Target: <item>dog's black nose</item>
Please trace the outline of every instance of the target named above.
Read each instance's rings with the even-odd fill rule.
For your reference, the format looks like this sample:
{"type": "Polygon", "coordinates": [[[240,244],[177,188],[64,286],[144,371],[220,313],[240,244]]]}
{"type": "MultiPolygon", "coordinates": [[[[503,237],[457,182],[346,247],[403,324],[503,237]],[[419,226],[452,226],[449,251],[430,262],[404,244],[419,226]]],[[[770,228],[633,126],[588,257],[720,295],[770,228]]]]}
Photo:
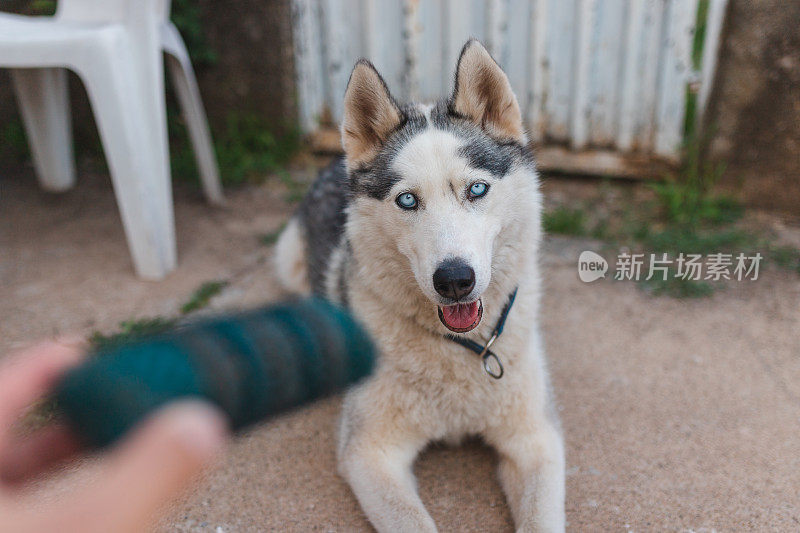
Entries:
{"type": "Polygon", "coordinates": [[[461,259],[447,259],[441,263],[433,275],[433,282],[435,290],[444,297],[454,300],[459,300],[469,294],[473,289],[475,285],[475,271],[461,259]]]}

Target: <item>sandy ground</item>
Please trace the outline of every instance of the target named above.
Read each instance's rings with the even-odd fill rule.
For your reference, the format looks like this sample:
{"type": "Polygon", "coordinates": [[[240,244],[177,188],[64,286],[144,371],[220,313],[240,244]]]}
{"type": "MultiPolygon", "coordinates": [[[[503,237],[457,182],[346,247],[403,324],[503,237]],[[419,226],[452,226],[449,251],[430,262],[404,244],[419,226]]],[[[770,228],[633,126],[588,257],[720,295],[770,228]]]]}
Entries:
{"type": "MultiPolygon", "coordinates": [[[[798,531],[800,525],[800,278],[768,267],[757,282],[735,283],[708,299],[685,301],[651,297],[631,284],[605,280],[585,285],[577,279],[575,263],[579,251],[600,248],[597,243],[550,237],[543,256],[546,285],[542,321],[567,444],[567,520],[571,531],[798,531]]],[[[212,302],[211,310],[254,305],[277,298],[269,262],[272,249],[258,242],[260,236],[278,229],[289,213],[279,186],[270,184],[233,191],[226,209],[209,209],[195,190],[178,188],[175,195],[180,267],[163,282],[155,283],[135,279],[107,176],[84,176],[75,190],[59,197],[38,192],[29,169],[0,172],[0,353],[43,337],[113,331],[119,322],[137,317],[177,315],[180,306],[203,281],[229,279],[230,286],[212,302]]],[[[157,527],[164,531],[367,531],[371,530],[352,495],[335,473],[333,436],[340,399],[334,398],[279,418],[238,438],[224,464],[168,512],[157,527]]],[[[512,531],[510,516],[495,476],[496,457],[477,440],[456,448],[431,446],[415,465],[421,496],[442,531],[512,531]]]]}

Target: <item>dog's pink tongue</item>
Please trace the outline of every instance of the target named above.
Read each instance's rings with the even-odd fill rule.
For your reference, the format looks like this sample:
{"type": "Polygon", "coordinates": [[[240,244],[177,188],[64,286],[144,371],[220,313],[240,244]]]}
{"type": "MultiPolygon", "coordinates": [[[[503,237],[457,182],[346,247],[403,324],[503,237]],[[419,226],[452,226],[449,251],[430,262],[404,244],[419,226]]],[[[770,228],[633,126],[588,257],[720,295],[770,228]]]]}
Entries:
{"type": "Polygon", "coordinates": [[[478,318],[479,312],[479,303],[477,301],[467,304],[458,304],[450,306],[445,306],[441,307],[444,320],[448,326],[454,329],[464,329],[468,328],[474,324],[478,318]]]}

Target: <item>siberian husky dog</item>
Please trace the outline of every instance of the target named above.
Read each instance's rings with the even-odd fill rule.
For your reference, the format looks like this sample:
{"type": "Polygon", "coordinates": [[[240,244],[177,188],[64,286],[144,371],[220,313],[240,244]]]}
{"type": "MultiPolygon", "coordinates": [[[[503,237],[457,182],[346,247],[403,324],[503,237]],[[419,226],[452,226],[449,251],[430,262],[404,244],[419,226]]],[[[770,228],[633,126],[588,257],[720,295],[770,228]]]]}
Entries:
{"type": "Polygon", "coordinates": [[[437,528],[418,495],[411,465],[419,451],[432,441],[458,442],[467,435],[479,435],[498,451],[500,479],[518,531],[562,531],[564,527],[564,448],[548,377],[537,317],[541,290],[538,255],[541,238],[539,181],[516,99],[504,72],[480,43],[472,39],[463,48],[457,66],[453,94],[434,105],[398,105],[377,70],[365,59],[355,65],[346,90],[341,131],[345,157],[324,169],[282,234],[276,248],[276,268],[284,287],[299,293],[315,293],[348,307],[370,331],[381,353],[374,374],[347,393],[343,407],[338,446],[339,472],[348,482],[371,523],[381,532],[431,532],[437,528]]]}

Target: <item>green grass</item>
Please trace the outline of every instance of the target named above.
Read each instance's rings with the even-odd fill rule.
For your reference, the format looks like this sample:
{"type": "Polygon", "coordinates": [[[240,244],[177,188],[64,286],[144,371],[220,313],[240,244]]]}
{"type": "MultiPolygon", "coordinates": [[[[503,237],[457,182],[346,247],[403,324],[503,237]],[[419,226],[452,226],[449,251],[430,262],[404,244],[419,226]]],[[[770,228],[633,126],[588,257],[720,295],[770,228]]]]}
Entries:
{"type": "Polygon", "coordinates": [[[286,223],[284,223],[274,231],[264,234],[259,237],[259,242],[263,245],[267,246],[271,246],[275,244],[279,238],[282,232],[286,225],[286,223]]]}
{"type": "Polygon", "coordinates": [[[576,236],[584,236],[588,234],[586,227],[586,216],[584,211],[579,208],[571,208],[563,206],[559,206],[552,210],[545,212],[543,216],[544,229],[546,233],[576,236]]]}
{"type": "Polygon", "coordinates": [[[715,188],[724,171],[724,166],[701,159],[702,142],[691,136],[687,141],[684,152],[684,162],[678,175],[668,176],[664,182],[652,185],[655,196],[655,204],[652,208],[660,227],[656,225],[644,228],[639,237],[648,247],[667,252],[706,253],[754,247],[756,240],[755,236],[733,226],[744,216],[744,206],[736,198],[715,192],[715,188]]]}
{"type": "MultiPolygon", "coordinates": [[[[654,228],[645,224],[639,230],[634,239],[638,246],[650,253],[667,253],[673,260],[679,253],[708,255],[714,253],[732,253],[736,252],[753,253],[759,240],[754,235],[738,228],[732,227],[705,229],[692,229],[691,227],[671,225],[654,228]]],[[[674,278],[674,272],[670,270],[667,281],[657,277],[645,283],[646,288],[652,290],[654,294],[671,296],[679,298],[708,296],[719,286],[702,280],[674,278]]]]}
{"type": "Polygon", "coordinates": [[[751,251],[757,242],[755,236],[745,231],[735,228],[729,228],[721,230],[701,231],[689,231],[683,228],[667,228],[648,234],[643,241],[649,248],[663,252],[707,254],[723,251],[751,251]]]}
{"type": "MultiPolygon", "coordinates": [[[[215,151],[223,184],[229,186],[262,181],[267,175],[282,171],[299,149],[301,137],[298,129],[294,127],[287,127],[285,133],[277,134],[272,131],[272,126],[258,116],[233,113],[229,115],[224,128],[213,132],[215,151]]],[[[183,120],[177,110],[171,108],[167,112],[171,146],[171,164],[173,175],[181,179],[197,181],[197,170],[194,157],[183,120]]]]}
{"type": "MultiPolygon", "coordinates": [[[[666,253],[673,259],[681,253],[707,255],[713,253],[754,253],[764,244],[760,237],[742,228],[738,223],[744,215],[744,207],[736,198],[716,192],[715,187],[725,168],[701,159],[702,143],[692,135],[684,147],[684,161],[680,169],[660,182],[650,185],[653,200],[637,202],[632,194],[621,202],[624,208],[615,210],[590,226],[585,215],[588,205],[583,205],[578,208],[563,207],[545,214],[545,227],[549,232],[581,236],[586,235],[605,241],[618,249],[624,245],[644,255],[666,253]]],[[[674,278],[674,268],[666,281],[657,276],[640,286],[654,294],[685,298],[708,296],[725,284],[698,280],[674,278]]],[[[784,264],[795,264],[793,252],[782,250],[776,254],[784,264]]],[[[592,212],[601,211],[592,207],[592,212]]]]}
{"type": "Polygon", "coordinates": [[[644,288],[656,295],[661,296],[663,295],[681,299],[686,298],[698,298],[707,297],[713,294],[715,289],[713,285],[709,281],[701,280],[685,279],[675,276],[677,270],[673,267],[668,267],[666,280],[656,274],[653,279],[644,281],[644,288]]]}
{"type": "Polygon", "coordinates": [[[695,184],[679,181],[669,180],[659,184],[654,184],[652,188],[657,196],[657,207],[668,223],[684,226],[694,227],[703,226],[719,226],[733,223],[741,219],[744,213],[743,205],[735,198],[723,195],[712,194],[708,191],[698,188],[695,184]]]}
{"type": "Polygon", "coordinates": [[[589,236],[595,239],[602,240],[609,240],[611,233],[608,220],[600,219],[589,232],[589,236]]]}
{"type": "Polygon", "coordinates": [[[159,317],[152,318],[134,319],[120,323],[120,331],[109,335],[104,335],[98,332],[93,333],[89,339],[92,348],[97,350],[110,348],[148,336],[161,333],[175,326],[177,321],[174,319],[159,317]]]}
{"type": "MultiPolygon", "coordinates": [[[[174,328],[179,322],[177,318],[152,317],[148,318],[133,319],[121,322],[117,332],[106,335],[95,331],[88,339],[92,351],[109,350],[131,342],[162,333],[174,328]]],[[[181,308],[181,313],[185,315],[202,308],[227,285],[227,281],[215,281],[205,283],[198,288],[181,308]]],[[[48,400],[35,407],[25,421],[26,427],[36,428],[44,425],[53,418],[58,407],[53,400],[48,400]]]]}
{"type": "Polygon", "coordinates": [[[691,137],[686,143],[684,162],[679,172],[651,186],[656,198],[639,216],[640,224],[634,234],[635,238],[649,249],[663,252],[708,253],[753,247],[756,243],[755,236],[734,226],[744,216],[744,207],[736,198],[715,192],[715,187],[724,171],[724,167],[701,159],[701,142],[691,137]]]}
{"type": "Polygon", "coordinates": [[[35,16],[51,16],[55,13],[57,1],[53,0],[11,0],[0,4],[2,11],[6,11],[14,13],[35,16]]]}
{"type": "MultiPolygon", "coordinates": [[[[166,331],[176,326],[178,322],[177,318],[153,317],[149,318],[133,319],[121,322],[117,332],[107,335],[96,332],[90,336],[89,341],[93,349],[105,349],[166,331]]],[[[229,283],[225,281],[211,281],[203,284],[194,291],[190,297],[181,307],[181,314],[185,315],[207,306],[211,299],[218,294],[229,283]]]]}
{"type": "Polygon", "coordinates": [[[770,247],[767,254],[768,261],[769,260],[784,269],[790,270],[800,274],[800,249],[789,246],[770,247]]]}
{"type": "Polygon", "coordinates": [[[21,120],[17,118],[4,124],[0,130],[0,158],[15,162],[22,162],[28,160],[30,156],[26,135],[21,120]]]}
{"type": "MultiPolygon", "coordinates": [[[[178,325],[178,318],[154,317],[149,318],[133,319],[121,322],[117,332],[107,335],[95,331],[88,339],[93,350],[110,348],[146,337],[164,332],[178,325]]],[[[195,290],[187,301],[181,306],[181,314],[185,315],[207,306],[211,299],[218,294],[229,283],[225,281],[211,281],[203,284],[195,290]]]]}
{"type": "Polygon", "coordinates": [[[181,308],[181,313],[185,315],[206,307],[212,298],[217,295],[228,285],[227,281],[222,280],[220,281],[212,281],[204,283],[193,292],[188,301],[183,304],[181,308]]]}
{"type": "Polygon", "coordinates": [[[669,176],[661,183],[651,186],[656,195],[657,203],[656,207],[666,222],[682,226],[699,226],[729,224],[740,219],[744,211],[742,205],[734,198],[716,193],[714,189],[725,170],[724,165],[702,158],[702,153],[709,138],[690,135],[685,140],[683,150],[683,162],[677,174],[669,176]]]}
{"type": "Polygon", "coordinates": [[[206,38],[201,19],[201,9],[194,0],[172,0],[171,9],[171,19],[179,31],[184,41],[193,64],[195,68],[214,65],[219,60],[216,50],[211,46],[206,38]]]}
{"type": "MultiPolygon", "coordinates": [[[[108,335],[95,332],[88,339],[91,351],[95,353],[100,350],[109,350],[145,337],[162,333],[174,327],[178,323],[176,319],[157,317],[126,320],[119,324],[119,331],[108,335]]],[[[58,412],[58,405],[54,398],[47,397],[32,407],[21,422],[22,426],[31,431],[44,427],[54,419],[58,412]]]]}
{"type": "Polygon", "coordinates": [[[261,178],[264,174],[282,170],[299,148],[300,135],[298,130],[291,129],[282,135],[275,135],[266,123],[258,117],[251,116],[231,115],[228,120],[226,129],[219,137],[215,146],[221,174],[226,183],[234,184],[261,178]]]}

